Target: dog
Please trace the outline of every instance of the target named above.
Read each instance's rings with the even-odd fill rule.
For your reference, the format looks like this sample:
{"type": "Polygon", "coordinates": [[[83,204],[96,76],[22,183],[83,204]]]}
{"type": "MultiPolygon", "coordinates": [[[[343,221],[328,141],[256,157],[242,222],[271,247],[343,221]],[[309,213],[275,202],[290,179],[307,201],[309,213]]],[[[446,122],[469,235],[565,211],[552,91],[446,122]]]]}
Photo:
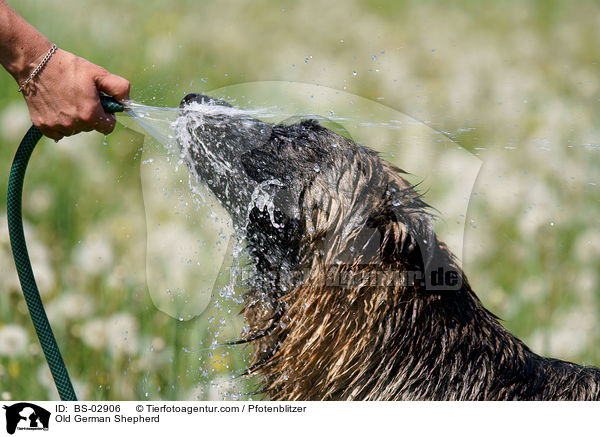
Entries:
{"type": "Polygon", "coordinates": [[[195,93],[183,98],[177,124],[177,138],[187,165],[210,189],[231,216],[235,228],[244,235],[246,249],[257,271],[245,299],[244,313],[249,329],[239,343],[254,344],[255,356],[246,373],[261,377],[261,392],[273,400],[600,400],[600,370],[537,355],[502,326],[497,317],[483,307],[449,249],[434,233],[431,210],[414,187],[403,178],[407,173],[380,158],[375,152],[334,132],[311,119],[290,125],[265,123],[223,102],[195,93]]]}

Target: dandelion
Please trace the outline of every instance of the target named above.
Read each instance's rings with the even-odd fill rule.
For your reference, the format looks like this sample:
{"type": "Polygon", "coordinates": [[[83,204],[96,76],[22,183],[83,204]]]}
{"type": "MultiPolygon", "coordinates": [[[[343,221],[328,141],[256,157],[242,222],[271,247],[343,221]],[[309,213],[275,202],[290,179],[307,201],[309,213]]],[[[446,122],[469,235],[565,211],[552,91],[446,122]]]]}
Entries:
{"type": "Polygon", "coordinates": [[[594,308],[588,305],[583,305],[557,317],[556,318],[555,326],[548,329],[540,328],[533,333],[530,338],[530,343],[534,351],[545,355],[549,355],[564,359],[574,359],[586,351],[589,347],[589,337],[586,333],[592,332],[597,323],[597,319],[594,308]]]}
{"type": "Polygon", "coordinates": [[[19,102],[15,102],[8,105],[4,110],[0,116],[0,128],[4,138],[9,143],[14,143],[20,139],[31,123],[27,109],[27,107],[19,102]]]}
{"type": "Polygon", "coordinates": [[[110,317],[106,323],[106,332],[108,344],[110,349],[115,355],[126,354],[135,354],[137,350],[138,342],[139,325],[138,321],[133,315],[126,313],[119,313],[110,317]]]}
{"type": "Polygon", "coordinates": [[[54,386],[52,376],[48,365],[44,364],[39,366],[36,373],[36,378],[39,385],[46,388],[51,388],[54,386]]]}
{"type": "Polygon", "coordinates": [[[56,320],[65,321],[82,319],[90,316],[93,312],[94,306],[91,298],[87,295],[74,292],[72,293],[64,294],[50,303],[47,308],[48,317],[52,320],[56,320]]]}
{"type": "MultiPolygon", "coordinates": [[[[75,393],[77,393],[80,399],[90,399],[91,391],[89,385],[83,381],[77,378],[73,378],[72,381],[75,393]]],[[[56,396],[56,400],[59,400],[56,390],[53,383],[50,391],[56,396]]]]}
{"type": "Polygon", "coordinates": [[[202,400],[206,399],[206,394],[205,387],[201,385],[196,385],[198,386],[192,387],[189,391],[189,392],[184,395],[183,400],[194,401],[202,400]]]}
{"type": "MultiPolygon", "coordinates": [[[[36,237],[35,229],[32,229],[27,222],[24,224],[27,237],[28,250],[37,284],[41,295],[45,296],[52,292],[56,284],[54,271],[51,265],[49,249],[36,237]]],[[[13,258],[10,252],[10,244],[7,232],[0,232],[0,270],[3,274],[0,278],[0,290],[20,290],[20,283],[17,274],[13,258]]],[[[0,215],[0,227],[5,229],[8,227],[6,215],[0,215]]]]}
{"type": "Polygon", "coordinates": [[[21,326],[12,324],[13,325],[6,325],[0,328],[0,356],[15,357],[23,354],[27,351],[28,339],[28,335],[25,329],[21,326]]]}
{"type": "Polygon", "coordinates": [[[151,344],[152,350],[158,352],[162,351],[165,347],[166,345],[165,340],[161,337],[156,337],[152,340],[151,344]]]}
{"type": "Polygon", "coordinates": [[[591,228],[578,237],[575,243],[575,253],[580,262],[585,263],[595,262],[600,259],[600,233],[596,228],[592,227],[591,228]]]}
{"type": "Polygon", "coordinates": [[[27,237],[27,244],[33,270],[38,288],[42,297],[51,294],[56,284],[56,279],[51,262],[50,249],[38,238],[34,229],[25,222],[25,229],[27,237]]]}
{"type": "Polygon", "coordinates": [[[105,347],[107,343],[107,335],[105,327],[105,320],[100,318],[95,318],[86,322],[82,327],[81,332],[81,336],[84,343],[88,346],[95,350],[99,350],[105,347]]]}
{"type": "Polygon", "coordinates": [[[97,275],[110,269],[113,263],[114,256],[112,247],[106,240],[98,236],[90,236],[76,249],[74,254],[75,262],[87,275],[97,275]]]}
{"type": "Polygon", "coordinates": [[[209,401],[220,401],[235,398],[236,394],[241,392],[237,388],[232,376],[228,374],[219,377],[212,381],[207,395],[209,401]]]}
{"type": "MultiPolygon", "coordinates": [[[[3,245],[9,244],[9,236],[8,232],[0,232],[0,244],[3,245]]],[[[7,229],[8,227],[7,215],[5,214],[0,214],[0,225],[3,229],[7,229]]]]}
{"type": "Polygon", "coordinates": [[[0,271],[3,273],[0,277],[0,293],[14,291],[19,290],[20,284],[12,257],[9,253],[10,249],[0,246],[0,271]]]}
{"type": "Polygon", "coordinates": [[[52,205],[54,200],[54,194],[52,190],[47,186],[43,186],[35,189],[25,198],[26,204],[26,210],[31,213],[36,215],[40,215],[47,212],[52,205]]]}

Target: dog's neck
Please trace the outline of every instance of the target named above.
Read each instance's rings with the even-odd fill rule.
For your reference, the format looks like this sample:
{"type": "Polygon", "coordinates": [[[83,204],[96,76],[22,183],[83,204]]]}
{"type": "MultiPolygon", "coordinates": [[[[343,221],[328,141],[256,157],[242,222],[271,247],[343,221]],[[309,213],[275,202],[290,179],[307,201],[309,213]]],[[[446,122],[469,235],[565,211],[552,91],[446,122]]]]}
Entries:
{"type": "Polygon", "coordinates": [[[250,324],[250,335],[259,334],[256,340],[256,358],[251,369],[264,377],[264,393],[274,400],[407,400],[548,399],[547,387],[550,380],[555,386],[573,383],[569,376],[571,367],[578,368],[581,386],[600,379],[600,371],[539,357],[503,328],[494,316],[481,305],[465,278],[459,290],[433,293],[414,287],[350,287],[330,286],[320,277],[308,277],[303,285],[266,305],[264,295],[246,308],[245,314],[250,324]]]}

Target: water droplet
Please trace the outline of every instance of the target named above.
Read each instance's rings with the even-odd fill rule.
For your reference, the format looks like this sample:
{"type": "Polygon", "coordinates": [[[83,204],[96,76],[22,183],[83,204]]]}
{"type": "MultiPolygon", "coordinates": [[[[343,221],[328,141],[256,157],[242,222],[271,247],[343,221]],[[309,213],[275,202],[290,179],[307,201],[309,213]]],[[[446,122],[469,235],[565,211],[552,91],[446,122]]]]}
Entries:
{"type": "Polygon", "coordinates": [[[319,171],[320,173],[320,168],[317,163],[314,167],[313,170],[318,173],[319,171]]]}

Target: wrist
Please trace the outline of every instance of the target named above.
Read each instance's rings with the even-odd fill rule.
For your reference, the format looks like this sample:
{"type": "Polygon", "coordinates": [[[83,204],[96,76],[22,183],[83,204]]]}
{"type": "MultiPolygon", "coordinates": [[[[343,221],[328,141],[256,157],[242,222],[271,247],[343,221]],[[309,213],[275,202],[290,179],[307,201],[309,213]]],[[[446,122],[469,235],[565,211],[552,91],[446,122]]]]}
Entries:
{"type": "Polygon", "coordinates": [[[34,44],[25,45],[16,53],[14,58],[5,66],[6,70],[11,74],[19,86],[23,84],[44,58],[52,46],[52,43],[43,36],[42,39],[34,44]]]}
{"type": "Polygon", "coordinates": [[[41,61],[52,45],[49,40],[21,17],[3,0],[0,0],[0,62],[4,67],[12,76],[19,83],[26,79],[34,70],[36,66],[36,62],[41,61]]]}

